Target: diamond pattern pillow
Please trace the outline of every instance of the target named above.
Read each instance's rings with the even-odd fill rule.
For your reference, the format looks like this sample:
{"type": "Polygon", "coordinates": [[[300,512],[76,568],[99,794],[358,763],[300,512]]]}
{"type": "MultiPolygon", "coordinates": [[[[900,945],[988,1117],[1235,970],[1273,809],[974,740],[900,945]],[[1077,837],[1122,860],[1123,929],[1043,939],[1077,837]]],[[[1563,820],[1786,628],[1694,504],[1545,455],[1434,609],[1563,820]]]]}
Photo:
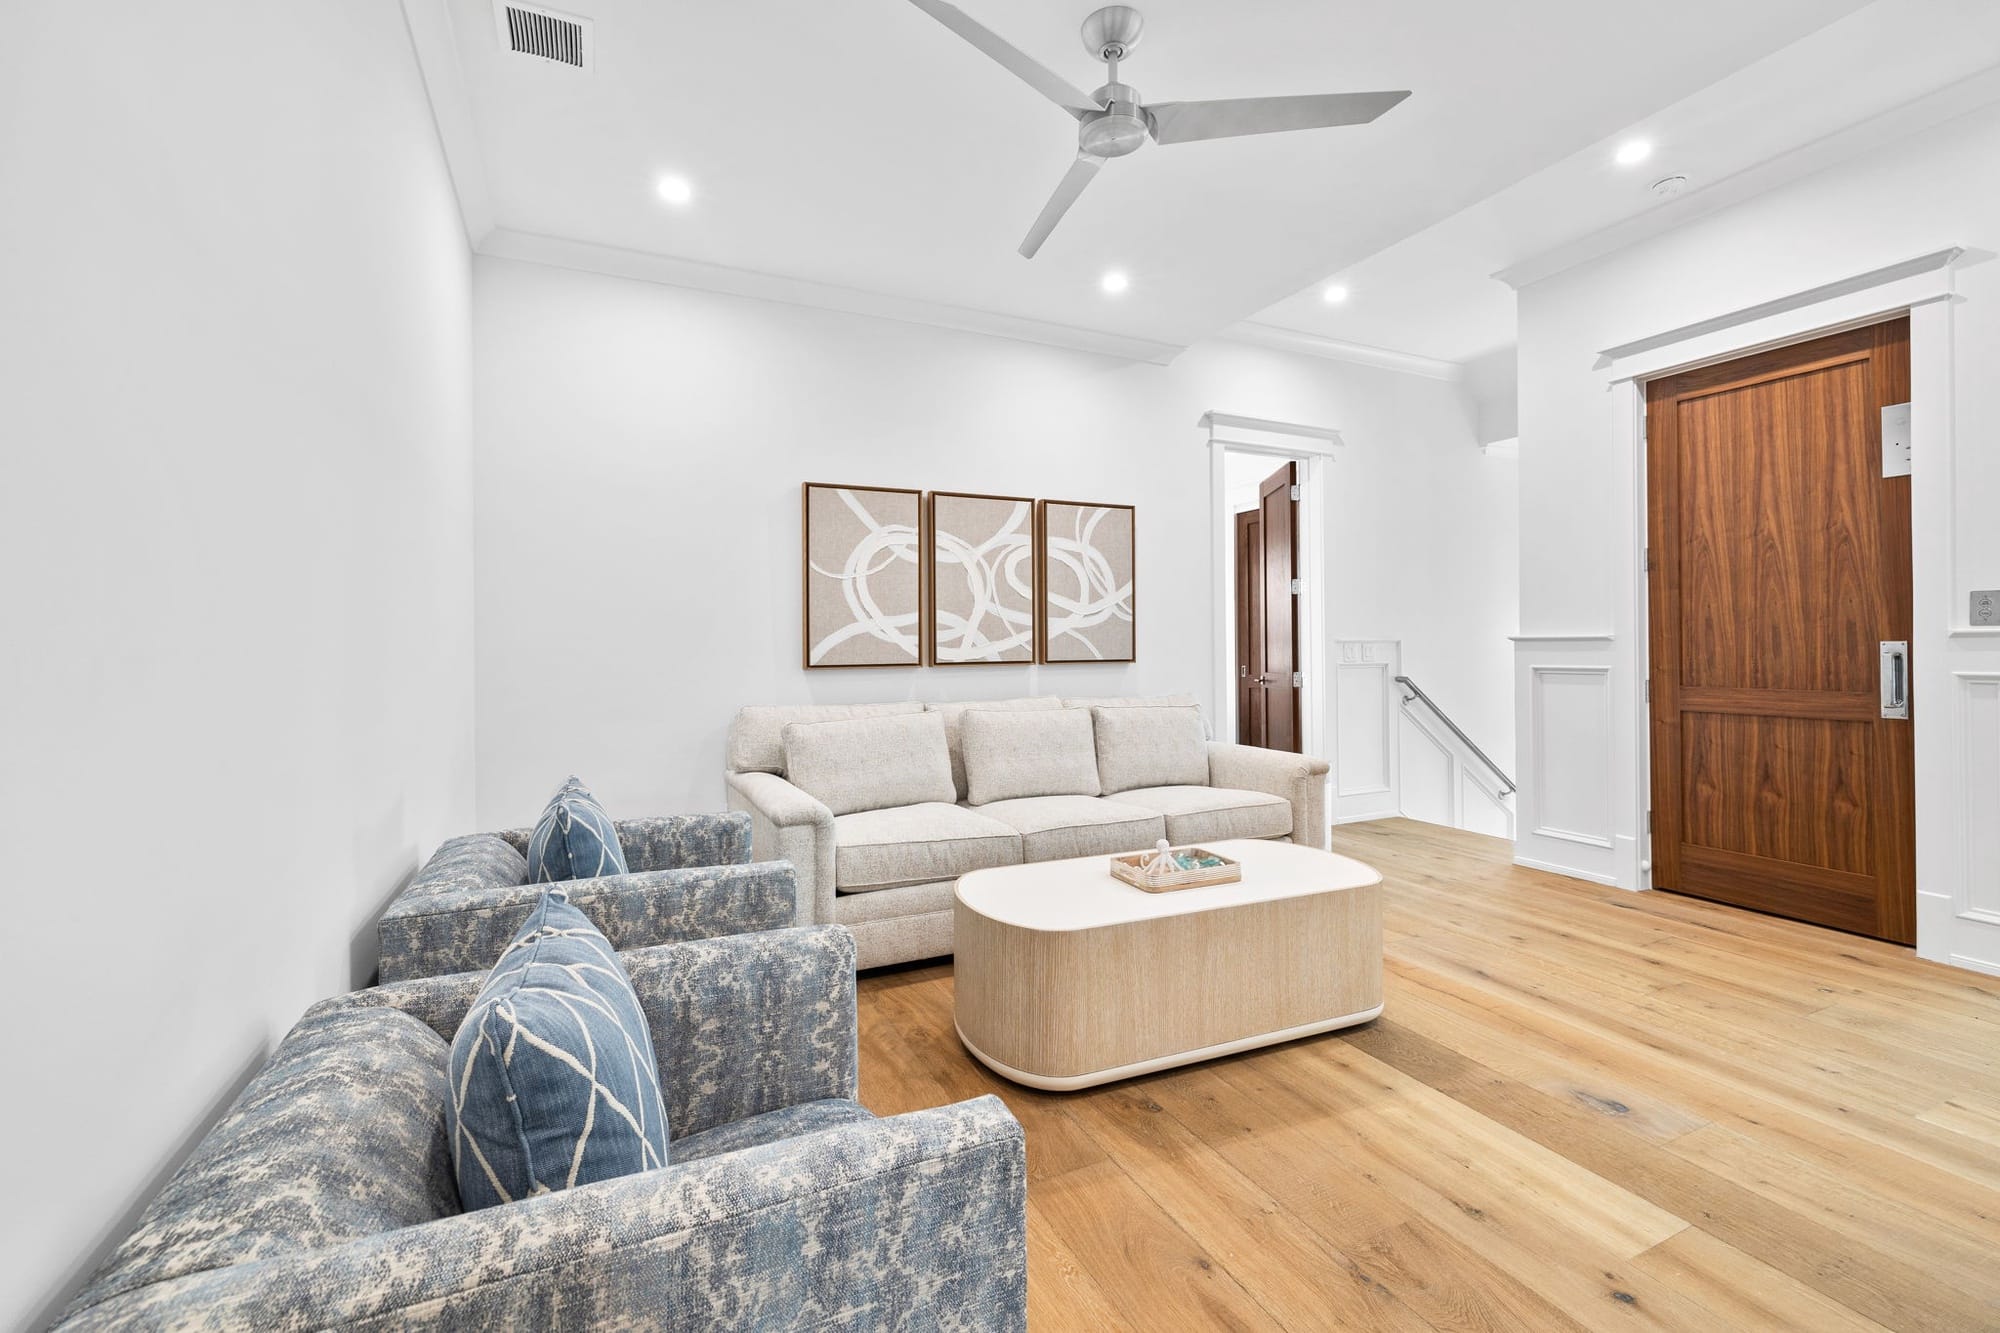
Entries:
{"type": "Polygon", "coordinates": [[[572,776],[555,793],[537,823],[527,848],[528,883],[547,883],[628,873],[628,866],[611,819],[578,777],[572,776]]]}
{"type": "Polygon", "coordinates": [[[461,1205],[467,1211],[661,1167],[667,1163],[668,1128],[649,1027],[628,975],[605,937],[560,889],[547,891],[489,975],[451,1042],[446,1118],[461,1205]]]}

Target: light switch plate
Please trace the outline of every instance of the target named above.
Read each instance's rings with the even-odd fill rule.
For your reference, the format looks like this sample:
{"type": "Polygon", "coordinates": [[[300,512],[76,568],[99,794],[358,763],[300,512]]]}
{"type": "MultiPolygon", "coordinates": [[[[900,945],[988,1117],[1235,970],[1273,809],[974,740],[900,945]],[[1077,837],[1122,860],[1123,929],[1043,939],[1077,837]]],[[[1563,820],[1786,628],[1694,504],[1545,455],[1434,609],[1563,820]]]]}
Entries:
{"type": "Polygon", "coordinates": [[[1993,626],[2000,625],[2000,590],[1981,590],[1970,593],[1970,624],[1977,626],[1993,626]]]}
{"type": "Polygon", "coordinates": [[[1882,474],[1885,478],[1912,475],[1911,430],[1911,405],[1906,402],[1881,407],[1881,434],[1883,469],[1882,474]]]}

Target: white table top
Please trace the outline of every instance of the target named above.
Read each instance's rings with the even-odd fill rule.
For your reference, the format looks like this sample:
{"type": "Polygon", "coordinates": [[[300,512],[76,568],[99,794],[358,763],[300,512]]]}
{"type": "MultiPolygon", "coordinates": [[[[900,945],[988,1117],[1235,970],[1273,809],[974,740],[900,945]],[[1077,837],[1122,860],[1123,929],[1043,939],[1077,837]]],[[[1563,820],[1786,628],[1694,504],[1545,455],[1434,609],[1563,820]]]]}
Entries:
{"type": "Polygon", "coordinates": [[[1285,842],[1258,840],[1226,840],[1200,844],[1242,864],[1242,881],[1152,894],[1112,877],[1105,855],[979,870],[959,878],[955,891],[958,901],[987,919],[1027,929],[1047,931],[1082,930],[1374,885],[1383,878],[1374,868],[1345,856],[1285,842]]]}

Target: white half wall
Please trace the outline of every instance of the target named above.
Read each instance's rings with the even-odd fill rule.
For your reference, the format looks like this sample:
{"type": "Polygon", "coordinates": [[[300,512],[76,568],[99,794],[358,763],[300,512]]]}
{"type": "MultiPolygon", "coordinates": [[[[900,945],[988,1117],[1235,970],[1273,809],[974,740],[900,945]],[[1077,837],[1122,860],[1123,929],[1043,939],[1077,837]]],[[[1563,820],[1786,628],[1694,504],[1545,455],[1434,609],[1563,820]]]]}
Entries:
{"type": "Polygon", "coordinates": [[[723,740],[731,716],[742,703],[1184,691],[1212,699],[1213,627],[1208,435],[1197,422],[1210,410],[1336,428],[1347,443],[1330,469],[1330,636],[1402,639],[1408,665],[1505,748],[1511,714],[1505,638],[1515,619],[1513,462],[1479,454],[1463,397],[1447,382],[1223,341],[1198,345],[1167,366],[1134,364],[1048,347],[493,258],[475,260],[480,820],[484,828],[526,822],[563,775],[578,772],[617,810],[654,811],[720,807],[723,740]],[[1130,665],[811,671],[799,665],[799,483],[810,480],[1131,502],[1138,507],[1138,661],[1130,665]],[[1447,577],[1462,597],[1435,595],[1447,577]]]}
{"type": "Polygon", "coordinates": [[[2000,911],[2000,870],[1986,844],[2000,797],[2000,733],[1985,725],[1983,682],[2000,669],[2000,635],[1968,625],[1969,591],[2000,586],[2000,468],[2000,278],[2000,172],[2000,108],[1989,107],[1520,290],[1521,642],[1517,647],[1517,723],[1524,762],[1520,859],[1637,888],[1643,884],[1643,725],[1639,624],[1634,621],[1636,558],[1635,454],[1619,446],[1620,412],[1637,410],[1630,386],[1608,390],[1600,352],[1956,246],[1968,251],[1950,277],[1956,294],[1913,315],[1916,626],[1912,648],[1918,773],[1918,951],[1925,956],[2000,973],[2000,911]],[[1554,706],[1536,668],[1586,665],[1601,671],[1612,701],[1609,713],[1554,706]],[[1608,777],[1613,800],[1607,827],[1591,825],[1600,812],[1581,797],[1608,777]],[[1548,830],[1587,834],[1583,842],[1550,836],[1548,830]]]}
{"type": "Polygon", "coordinates": [[[16,1135],[1,1226],[0,1328],[44,1326],[310,1002],[371,980],[376,916],[431,848],[472,824],[472,586],[469,254],[397,0],[294,6],[232,0],[193,8],[109,0],[12,9],[0,75],[0,428],[8,463],[0,495],[0,574],[8,623],[0,666],[0,807],[6,825],[11,959],[0,975],[0,1051],[16,1135]]]}

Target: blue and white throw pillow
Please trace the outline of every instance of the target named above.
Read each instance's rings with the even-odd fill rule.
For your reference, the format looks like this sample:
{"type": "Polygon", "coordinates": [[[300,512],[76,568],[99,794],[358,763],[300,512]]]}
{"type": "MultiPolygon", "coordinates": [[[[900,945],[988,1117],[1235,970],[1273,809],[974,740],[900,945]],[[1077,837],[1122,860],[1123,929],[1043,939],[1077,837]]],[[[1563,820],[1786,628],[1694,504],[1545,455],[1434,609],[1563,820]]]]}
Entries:
{"type": "Polygon", "coordinates": [[[611,818],[579,779],[573,775],[559,788],[543,812],[530,839],[527,854],[529,883],[544,883],[627,874],[629,869],[611,818]]]}
{"type": "Polygon", "coordinates": [[[605,937],[560,889],[547,892],[491,971],[452,1040],[447,1123],[461,1204],[468,1211],[661,1167],[667,1163],[668,1128],[649,1026],[628,975],[605,937]]]}

